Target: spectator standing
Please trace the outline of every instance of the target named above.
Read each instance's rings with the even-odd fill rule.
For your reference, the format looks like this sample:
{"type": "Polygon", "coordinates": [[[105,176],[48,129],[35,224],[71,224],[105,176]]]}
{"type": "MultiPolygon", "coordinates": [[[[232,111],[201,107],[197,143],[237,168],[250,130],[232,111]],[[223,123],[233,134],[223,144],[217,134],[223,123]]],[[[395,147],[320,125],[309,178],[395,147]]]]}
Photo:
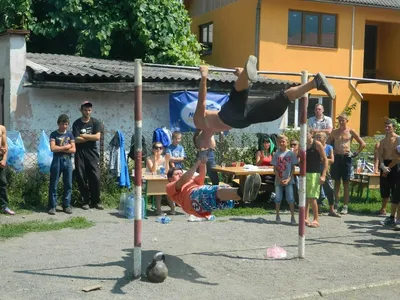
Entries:
{"type": "Polygon", "coordinates": [[[15,212],[8,208],[8,202],[7,189],[6,191],[7,185],[6,175],[7,159],[7,153],[8,149],[7,138],[7,132],[5,126],[1,125],[0,126],[0,198],[1,212],[10,215],[15,215],[15,212]]]}
{"type": "Polygon", "coordinates": [[[69,119],[67,115],[63,114],[59,116],[57,122],[58,126],[58,130],[54,131],[50,134],[50,147],[53,154],[53,158],[50,169],[49,198],[48,206],[49,210],[49,214],[53,215],[56,213],[57,199],[57,188],[61,173],[63,177],[63,186],[64,190],[63,201],[63,211],[68,214],[72,214],[71,204],[72,184],[72,163],[71,159],[72,155],[76,151],[74,135],[71,132],[67,131],[69,124],[69,119]]]}
{"type": "Polygon", "coordinates": [[[91,206],[97,209],[103,210],[104,208],[100,199],[100,176],[99,155],[96,142],[100,140],[101,128],[100,122],[96,119],[91,117],[93,104],[88,101],[84,101],[81,105],[80,109],[82,116],[73,123],[73,134],[75,138],[76,147],[75,160],[75,164],[76,176],[78,185],[82,200],[82,208],[87,211],[91,206]]]}

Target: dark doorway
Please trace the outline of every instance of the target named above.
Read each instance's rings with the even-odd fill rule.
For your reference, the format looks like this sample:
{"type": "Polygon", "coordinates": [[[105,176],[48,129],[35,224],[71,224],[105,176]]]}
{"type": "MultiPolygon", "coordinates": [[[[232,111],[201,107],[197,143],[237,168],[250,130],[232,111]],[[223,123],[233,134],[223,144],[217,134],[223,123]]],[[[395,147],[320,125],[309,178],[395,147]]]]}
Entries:
{"type": "Polygon", "coordinates": [[[377,50],[378,28],[376,25],[366,25],[365,28],[364,54],[364,78],[376,78],[376,72],[377,50]]]}
{"type": "Polygon", "coordinates": [[[400,101],[390,101],[389,104],[389,118],[394,118],[398,120],[396,121],[400,121],[400,101]]]}
{"type": "Polygon", "coordinates": [[[4,122],[4,79],[0,79],[0,123],[1,125],[5,125],[4,122]]]}
{"type": "Polygon", "coordinates": [[[360,135],[363,136],[368,136],[368,120],[369,102],[367,101],[362,101],[361,104],[361,112],[360,131],[360,135]]]}

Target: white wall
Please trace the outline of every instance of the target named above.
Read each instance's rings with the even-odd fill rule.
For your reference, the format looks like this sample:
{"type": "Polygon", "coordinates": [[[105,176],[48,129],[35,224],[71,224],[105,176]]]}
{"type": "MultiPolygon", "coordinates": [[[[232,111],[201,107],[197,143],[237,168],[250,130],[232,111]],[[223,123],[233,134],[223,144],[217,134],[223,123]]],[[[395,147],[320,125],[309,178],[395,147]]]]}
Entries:
{"type": "MultiPolygon", "coordinates": [[[[70,117],[71,123],[81,116],[79,109],[80,103],[87,100],[93,103],[93,112],[92,116],[104,122],[106,131],[114,133],[117,129],[129,134],[129,139],[134,131],[134,93],[86,92],[48,89],[25,88],[18,98],[16,109],[10,113],[13,120],[12,129],[22,131],[40,132],[43,128],[46,132],[57,129],[56,123],[58,115],[65,113],[70,117]]],[[[143,114],[143,132],[151,133],[155,128],[163,126],[169,127],[169,99],[168,94],[154,94],[144,93],[142,106],[143,114]]],[[[276,132],[281,123],[282,119],[269,123],[256,124],[242,130],[234,130],[232,131],[251,132],[255,133],[259,132],[272,133],[276,132]]]]}

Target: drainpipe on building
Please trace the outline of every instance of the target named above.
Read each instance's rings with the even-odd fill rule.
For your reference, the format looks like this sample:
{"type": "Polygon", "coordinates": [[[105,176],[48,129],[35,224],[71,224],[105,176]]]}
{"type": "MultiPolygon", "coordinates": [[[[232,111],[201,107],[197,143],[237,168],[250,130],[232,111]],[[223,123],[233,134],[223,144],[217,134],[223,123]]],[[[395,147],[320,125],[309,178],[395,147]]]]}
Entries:
{"type": "Polygon", "coordinates": [[[258,0],[256,10],[256,17],[255,36],[255,49],[254,54],[257,58],[257,65],[259,62],[259,50],[260,32],[260,22],[261,6],[262,0],[258,0]]]}
{"type": "MultiPolygon", "coordinates": [[[[351,40],[350,59],[350,66],[349,77],[352,77],[353,75],[353,64],[354,48],[354,44],[355,26],[355,11],[356,7],[354,6],[352,6],[352,19],[351,36],[351,40]]],[[[363,99],[363,96],[362,95],[354,85],[352,80],[349,80],[350,84],[354,91],[357,93],[361,100],[363,99]]]]}

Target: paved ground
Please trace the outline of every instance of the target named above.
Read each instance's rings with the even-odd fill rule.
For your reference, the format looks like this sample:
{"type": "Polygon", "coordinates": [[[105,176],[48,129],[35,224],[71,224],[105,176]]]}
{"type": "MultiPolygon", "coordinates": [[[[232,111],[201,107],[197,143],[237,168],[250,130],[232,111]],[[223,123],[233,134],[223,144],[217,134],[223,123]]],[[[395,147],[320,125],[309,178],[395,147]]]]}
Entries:
{"type": "MultiPolygon", "coordinates": [[[[29,234],[21,238],[15,238],[0,242],[0,300],[37,299],[204,299],[322,299],[394,299],[400,282],[400,234],[377,225],[380,218],[349,215],[340,219],[325,216],[321,218],[321,227],[317,229],[307,229],[306,242],[306,259],[297,259],[298,228],[288,225],[290,215],[282,215],[282,225],[273,224],[274,215],[247,217],[236,217],[218,218],[215,222],[189,223],[183,214],[174,216],[171,224],[157,224],[153,216],[143,222],[143,272],[154,253],[160,251],[166,252],[169,277],[163,284],[151,284],[144,279],[131,281],[133,237],[133,223],[118,217],[116,211],[84,211],[76,209],[74,215],[83,215],[95,222],[95,226],[85,230],[66,229],[61,231],[29,234]],[[288,251],[287,260],[265,260],[266,249],[277,244],[288,251]],[[101,283],[101,290],[84,293],[81,288],[101,283]]],[[[37,213],[24,217],[20,216],[10,217],[0,216],[0,223],[15,222],[34,219],[51,218],[47,214],[37,213]]],[[[60,212],[55,218],[59,220],[71,217],[60,212]]]]}

